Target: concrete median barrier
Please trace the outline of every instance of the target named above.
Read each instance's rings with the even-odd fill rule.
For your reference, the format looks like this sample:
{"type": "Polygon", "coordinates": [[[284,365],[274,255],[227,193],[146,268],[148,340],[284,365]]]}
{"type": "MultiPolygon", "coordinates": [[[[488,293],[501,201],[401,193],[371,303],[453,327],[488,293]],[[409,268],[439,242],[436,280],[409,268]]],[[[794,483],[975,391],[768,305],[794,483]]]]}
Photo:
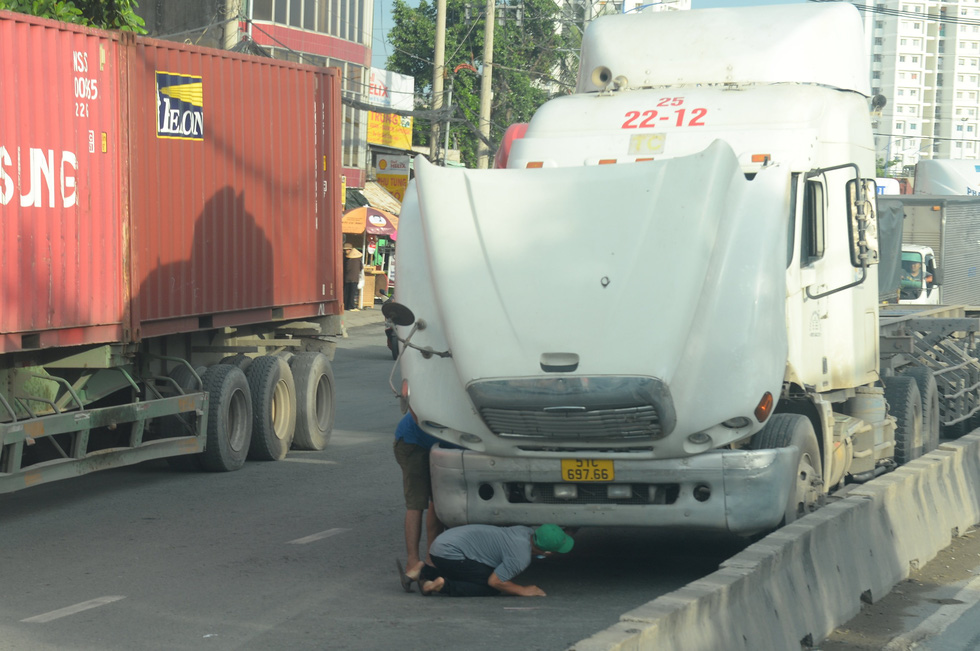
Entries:
{"type": "Polygon", "coordinates": [[[619,623],[570,647],[576,651],[655,649],[659,651],[756,651],[760,649],[793,650],[816,644],[859,612],[862,601],[870,603],[884,596],[914,569],[930,561],[958,535],[980,521],[980,429],[957,440],[945,442],[937,450],[871,482],[853,488],[818,511],[767,536],[725,562],[715,572],[622,615],[619,623]]]}

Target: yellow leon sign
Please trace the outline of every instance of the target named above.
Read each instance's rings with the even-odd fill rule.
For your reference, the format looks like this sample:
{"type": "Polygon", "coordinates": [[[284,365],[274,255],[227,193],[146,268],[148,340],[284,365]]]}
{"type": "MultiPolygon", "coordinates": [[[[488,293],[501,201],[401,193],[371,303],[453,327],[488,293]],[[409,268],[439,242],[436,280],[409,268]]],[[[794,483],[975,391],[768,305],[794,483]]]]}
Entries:
{"type": "MultiPolygon", "coordinates": [[[[414,78],[380,69],[371,68],[368,98],[369,103],[375,106],[410,111],[414,108],[414,78]]],[[[411,150],[412,138],[413,118],[390,113],[368,112],[367,141],[371,144],[400,149],[411,150]]]]}

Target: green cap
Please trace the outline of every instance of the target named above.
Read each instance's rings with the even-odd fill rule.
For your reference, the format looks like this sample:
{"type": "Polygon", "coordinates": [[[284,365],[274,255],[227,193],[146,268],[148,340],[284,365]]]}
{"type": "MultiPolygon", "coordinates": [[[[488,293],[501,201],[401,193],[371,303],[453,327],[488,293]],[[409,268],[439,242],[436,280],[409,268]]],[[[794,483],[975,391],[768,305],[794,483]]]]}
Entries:
{"type": "Polygon", "coordinates": [[[554,524],[544,524],[537,528],[532,537],[532,541],[535,547],[543,551],[566,553],[570,551],[573,547],[574,543],[573,539],[569,536],[558,526],[554,524]]]}

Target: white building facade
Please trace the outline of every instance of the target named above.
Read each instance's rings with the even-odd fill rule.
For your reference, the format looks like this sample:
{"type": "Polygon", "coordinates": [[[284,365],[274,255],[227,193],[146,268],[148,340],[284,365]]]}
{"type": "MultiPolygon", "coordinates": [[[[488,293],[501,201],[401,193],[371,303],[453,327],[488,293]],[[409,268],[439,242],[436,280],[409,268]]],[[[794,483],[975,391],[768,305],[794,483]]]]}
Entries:
{"type": "Polygon", "coordinates": [[[980,157],[978,130],[980,107],[980,0],[880,0],[875,3],[851,0],[863,13],[870,57],[871,84],[874,93],[883,95],[888,102],[875,116],[877,158],[889,163],[888,176],[908,176],[919,158],[975,159],[980,157]]]}

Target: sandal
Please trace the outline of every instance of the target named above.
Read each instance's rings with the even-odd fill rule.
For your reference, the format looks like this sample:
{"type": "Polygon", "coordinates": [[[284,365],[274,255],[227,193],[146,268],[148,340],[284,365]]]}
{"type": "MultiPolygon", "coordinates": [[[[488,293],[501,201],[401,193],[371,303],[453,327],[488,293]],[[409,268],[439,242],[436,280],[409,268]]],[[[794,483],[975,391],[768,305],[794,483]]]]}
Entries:
{"type": "MultiPolygon", "coordinates": [[[[396,558],[396,566],[398,571],[399,579],[402,587],[405,592],[412,592],[412,579],[406,575],[399,559],[396,558]]],[[[420,588],[421,590],[421,583],[420,588]]]]}

